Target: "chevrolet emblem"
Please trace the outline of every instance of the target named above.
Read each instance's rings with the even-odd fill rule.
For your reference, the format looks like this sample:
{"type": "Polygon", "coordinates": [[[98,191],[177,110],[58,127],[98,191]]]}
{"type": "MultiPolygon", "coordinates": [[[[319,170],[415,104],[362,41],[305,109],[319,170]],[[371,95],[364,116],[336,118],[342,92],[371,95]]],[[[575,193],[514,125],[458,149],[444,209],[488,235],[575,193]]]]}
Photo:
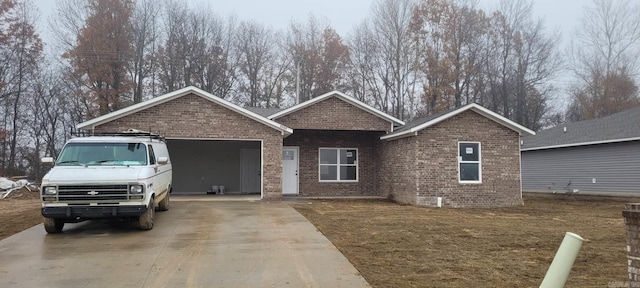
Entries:
{"type": "Polygon", "coordinates": [[[99,192],[95,191],[91,191],[86,193],[89,195],[94,195],[94,196],[99,194],[99,192]]]}

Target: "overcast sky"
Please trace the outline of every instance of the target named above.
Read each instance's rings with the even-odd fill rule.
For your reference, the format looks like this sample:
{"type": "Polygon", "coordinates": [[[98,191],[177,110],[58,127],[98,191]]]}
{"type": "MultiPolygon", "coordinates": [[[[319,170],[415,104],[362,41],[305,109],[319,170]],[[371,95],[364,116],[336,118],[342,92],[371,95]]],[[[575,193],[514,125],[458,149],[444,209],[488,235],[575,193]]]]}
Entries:
{"type": "MultiPolygon", "coordinates": [[[[277,30],[285,30],[292,19],[304,21],[311,12],[317,16],[327,18],[332,26],[344,39],[355,25],[361,22],[370,12],[371,6],[374,1],[370,0],[210,0],[206,1],[200,0],[188,0],[189,5],[193,6],[208,5],[212,11],[224,16],[234,13],[242,20],[252,19],[256,21],[272,27],[277,30]]],[[[584,7],[592,1],[580,0],[534,0],[535,16],[544,18],[549,29],[560,29],[566,39],[577,24],[584,7]]],[[[47,41],[48,28],[46,19],[54,13],[56,0],[35,0],[42,16],[38,26],[41,35],[47,41]]],[[[479,7],[487,11],[492,10],[497,6],[498,0],[479,0],[479,7]]]]}
{"type": "MultiPolygon", "coordinates": [[[[373,0],[187,0],[188,5],[198,7],[203,6],[209,6],[211,10],[220,15],[225,16],[235,13],[240,20],[253,20],[271,27],[275,30],[286,30],[292,19],[301,21],[305,21],[312,12],[315,16],[327,18],[332,26],[343,38],[347,38],[353,27],[363,21],[370,13],[373,0]]],[[[563,36],[561,49],[566,49],[571,35],[575,29],[583,12],[584,7],[593,3],[589,0],[534,0],[534,17],[544,18],[548,31],[559,30],[563,36]]],[[[56,0],[34,0],[40,10],[41,16],[37,28],[46,44],[51,40],[47,19],[54,16],[56,0]]],[[[493,11],[497,7],[499,0],[478,0],[478,7],[486,11],[493,11]]],[[[569,73],[562,73],[552,82],[558,87],[566,87],[570,78],[569,73]]],[[[45,53],[51,53],[48,46],[45,53]]]]}

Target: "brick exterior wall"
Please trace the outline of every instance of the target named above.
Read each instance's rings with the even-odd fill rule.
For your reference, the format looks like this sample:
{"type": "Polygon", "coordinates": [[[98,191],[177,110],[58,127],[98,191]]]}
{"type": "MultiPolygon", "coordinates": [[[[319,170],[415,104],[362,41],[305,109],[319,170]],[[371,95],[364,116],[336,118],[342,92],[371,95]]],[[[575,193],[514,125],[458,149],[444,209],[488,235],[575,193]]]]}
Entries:
{"type": "Polygon", "coordinates": [[[623,210],[623,215],[625,223],[626,237],[627,241],[628,277],[629,282],[628,287],[640,287],[640,203],[629,203],[625,205],[625,210],[623,210]]]}
{"type": "Polygon", "coordinates": [[[353,131],[300,130],[295,130],[293,134],[284,139],[284,146],[299,146],[299,195],[315,197],[320,196],[368,196],[377,195],[376,181],[380,164],[377,153],[380,142],[379,138],[385,132],[353,131]],[[328,183],[319,181],[319,147],[328,148],[358,148],[358,182],[348,183],[328,183]]]}
{"type": "Polygon", "coordinates": [[[391,122],[369,113],[347,102],[335,97],[331,97],[324,100],[284,116],[275,119],[273,120],[293,129],[343,130],[380,131],[385,131],[389,132],[391,128],[391,122]]]}
{"type": "Polygon", "coordinates": [[[385,141],[381,143],[380,155],[381,163],[379,171],[378,182],[380,196],[384,196],[398,202],[415,205],[416,201],[417,178],[420,172],[416,170],[417,163],[416,154],[416,142],[413,136],[392,141],[385,141]]]}
{"type": "MultiPolygon", "coordinates": [[[[415,136],[390,141],[384,144],[383,160],[396,169],[402,169],[397,161],[411,161],[405,157],[397,157],[403,146],[415,156],[415,180],[411,174],[404,177],[395,172],[395,178],[383,175],[381,187],[386,187],[395,201],[425,206],[435,206],[437,197],[443,197],[443,206],[452,207],[496,207],[522,205],[520,179],[520,157],[518,133],[474,112],[469,110],[421,131],[415,136]],[[481,143],[482,184],[460,184],[458,180],[458,141],[477,141],[481,143]],[[413,192],[411,196],[411,187],[415,187],[413,192]]],[[[405,168],[403,173],[411,173],[411,169],[405,168]]]]}
{"type": "Polygon", "coordinates": [[[109,122],[94,128],[96,132],[109,132],[125,130],[131,128],[158,133],[168,138],[250,139],[263,141],[263,198],[268,199],[280,199],[282,194],[281,182],[282,160],[282,137],[281,132],[238,113],[198,96],[190,94],[109,122]]]}

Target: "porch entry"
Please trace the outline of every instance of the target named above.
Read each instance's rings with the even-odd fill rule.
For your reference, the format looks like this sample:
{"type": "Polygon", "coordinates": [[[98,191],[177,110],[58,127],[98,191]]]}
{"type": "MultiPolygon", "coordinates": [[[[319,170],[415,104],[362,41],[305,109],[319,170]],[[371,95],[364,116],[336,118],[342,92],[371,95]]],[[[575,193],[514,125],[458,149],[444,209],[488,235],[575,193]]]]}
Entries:
{"type": "Polygon", "coordinates": [[[282,191],[283,195],[297,195],[299,192],[299,147],[283,147],[282,160],[282,191]]]}

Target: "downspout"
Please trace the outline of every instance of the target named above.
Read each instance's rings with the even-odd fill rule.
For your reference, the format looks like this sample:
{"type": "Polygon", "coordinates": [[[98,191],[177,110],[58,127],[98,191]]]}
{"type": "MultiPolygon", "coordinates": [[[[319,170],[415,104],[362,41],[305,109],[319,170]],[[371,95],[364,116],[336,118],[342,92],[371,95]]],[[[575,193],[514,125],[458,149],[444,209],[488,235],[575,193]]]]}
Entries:
{"type": "Polygon", "coordinates": [[[522,151],[521,149],[523,141],[521,138],[520,133],[519,134],[518,146],[519,152],[519,171],[520,193],[521,205],[524,205],[523,194],[523,189],[522,164],[522,159],[521,154],[522,156],[522,151]]]}

